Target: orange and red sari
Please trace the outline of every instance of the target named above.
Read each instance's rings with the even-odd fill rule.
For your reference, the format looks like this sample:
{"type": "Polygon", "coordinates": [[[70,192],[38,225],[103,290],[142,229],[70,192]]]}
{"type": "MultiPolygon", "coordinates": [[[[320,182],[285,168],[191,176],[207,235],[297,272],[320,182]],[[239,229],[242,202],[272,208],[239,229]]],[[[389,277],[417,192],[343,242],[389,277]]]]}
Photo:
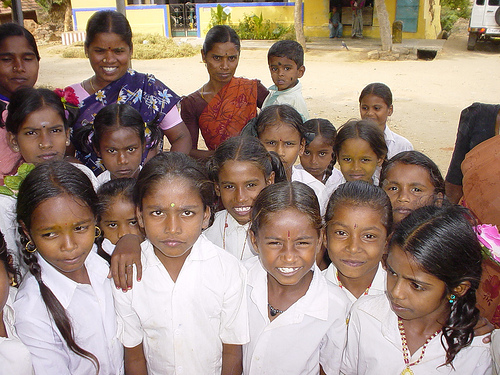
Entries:
{"type": "Polygon", "coordinates": [[[209,150],[213,150],[225,140],[240,133],[241,129],[257,114],[257,89],[258,81],[241,78],[233,77],[229,83],[225,85],[209,103],[203,111],[199,118],[199,127],[206,144],[209,150]]]}

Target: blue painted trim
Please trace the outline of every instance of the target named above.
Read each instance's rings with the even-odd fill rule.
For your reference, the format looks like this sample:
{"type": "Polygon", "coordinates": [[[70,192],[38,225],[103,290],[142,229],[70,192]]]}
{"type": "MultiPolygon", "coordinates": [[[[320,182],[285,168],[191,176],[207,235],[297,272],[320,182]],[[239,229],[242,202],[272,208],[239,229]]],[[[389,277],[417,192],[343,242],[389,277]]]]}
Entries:
{"type": "MultiPolygon", "coordinates": [[[[170,37],[169,28],[169,19],[167,9],[167,5],[145,5],[141,6],[130,6],[126,7],[126,10],[149,9],[162,9],[164,14],[164,30],[166,37],[170,37]]],[[[85,12],[94,11],[96,12],[102,10],[116,10],[116,7],[102,7],[98,8],[83,8],[73,9],[72,11],[74,27],[74,30],[78,30],[77,24],[76,13],[79,12],[85,12]]]]}
{"type": "Polygon", "coordinates": [[[201,38],[200,18],[200,13],[199,8],[200,10],[200,4],[196,4],[196,10],[197,28],[197,37],[200,38],[201,38]]]}

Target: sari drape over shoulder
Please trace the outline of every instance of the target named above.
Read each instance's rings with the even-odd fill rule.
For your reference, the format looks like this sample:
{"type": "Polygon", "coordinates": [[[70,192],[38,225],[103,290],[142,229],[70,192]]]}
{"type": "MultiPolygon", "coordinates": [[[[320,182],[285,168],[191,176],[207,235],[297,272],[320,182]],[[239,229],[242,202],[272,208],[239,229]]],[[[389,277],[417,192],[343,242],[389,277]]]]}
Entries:
{"type": "Polygon", "coordinates": [[[210,102],[203,111],[199,119],[199,127],[208,149],[213,150],[225,140],[233,136],[238,135],[247,122],[257,115],[257,90],[258,80],[250,80],[242,78],[233,77],[229,83],[224,86],[210,102]]]}
{"type": "MultiPolygon", "coordinates": [[[[165,116],[177,103],[181,99],[177,95],[153,75],[140,73],[133,70],[128,70],[124,76],[108,85],[94,94],[89,96],[79,103],[80,110],[79,116],[73,126],[73,131],[93,122],[95,117],[99,111],[107,105],[115,103],[130,105],[140,113],[144,121],[148,122],[156,118],[159,124],[165,116]]],[[[83,151],[80,145],[75,144],[77,151],[77,157],[80,161],[93,170],[96,175],[102,173],[105,169],[94,152],[89,154],[83,151]]],[[[149,150],[149,140],[146,136],[146,146],[149,150]]]]}
{"type": "Polygon", "coordinates": [[[472,149],[466,156],[461,167],[463,174],[463,195],[462,204],[472,210],[479,221],[483,224],[493,224],[500,228],[500,134],[481,143],[472,149]]]}

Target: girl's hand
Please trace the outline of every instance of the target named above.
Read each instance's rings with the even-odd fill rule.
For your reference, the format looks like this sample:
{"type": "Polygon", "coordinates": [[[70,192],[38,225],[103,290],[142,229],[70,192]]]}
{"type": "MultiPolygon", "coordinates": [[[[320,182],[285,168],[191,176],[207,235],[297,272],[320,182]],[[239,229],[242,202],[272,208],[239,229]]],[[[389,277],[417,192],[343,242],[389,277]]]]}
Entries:
{"type": "Polygon", "coordinates": [[[140,281],[142,277],[141,250],[141,237],[133,234],[127,234],[117,241],[111,260],[110,273],[108,274],[108,278],[112,277],[117,289],[122,289],[124,293],[128,290],[132,289],[133,283],[133,264],[135,264],[137,269],[137,281],[140,281]]]}
{"type": "Polygon", "coordinates": [[[482,317],[480,317],[475,327],[474,328],[474,336],[480,336],[487,335],[482,339],[483,343],[487,344],[490,343],[491,339],[491,333],[494,329],[495,328],[486,318],[482,317]]]}

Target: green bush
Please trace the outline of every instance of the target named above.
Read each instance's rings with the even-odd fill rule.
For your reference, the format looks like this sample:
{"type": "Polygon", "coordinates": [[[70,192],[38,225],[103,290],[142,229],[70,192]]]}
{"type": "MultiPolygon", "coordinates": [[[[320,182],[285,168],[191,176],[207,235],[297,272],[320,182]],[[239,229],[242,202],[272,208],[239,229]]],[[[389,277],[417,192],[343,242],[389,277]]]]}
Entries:
{"type": "Polygon", "coordinates": [[[264,20],[261,12],[261,16],[253,15],[244,15],[244,19],[237,25],[236,30],[241,39],[265,40],[286,39],[294,39],[294,29],[293,26],[287,26],[280,24],[274,23],[269,20],[264,20]],[[291,38],[292,34],[293,38],[291,38]]]}
{"type": "Polygon", "coordinates": [[[450,31],[455,23],[460,18],[468,19],[470,16],[471,9],[469,0],[441,0],[441,26],[443,30],[450,31]]]}

